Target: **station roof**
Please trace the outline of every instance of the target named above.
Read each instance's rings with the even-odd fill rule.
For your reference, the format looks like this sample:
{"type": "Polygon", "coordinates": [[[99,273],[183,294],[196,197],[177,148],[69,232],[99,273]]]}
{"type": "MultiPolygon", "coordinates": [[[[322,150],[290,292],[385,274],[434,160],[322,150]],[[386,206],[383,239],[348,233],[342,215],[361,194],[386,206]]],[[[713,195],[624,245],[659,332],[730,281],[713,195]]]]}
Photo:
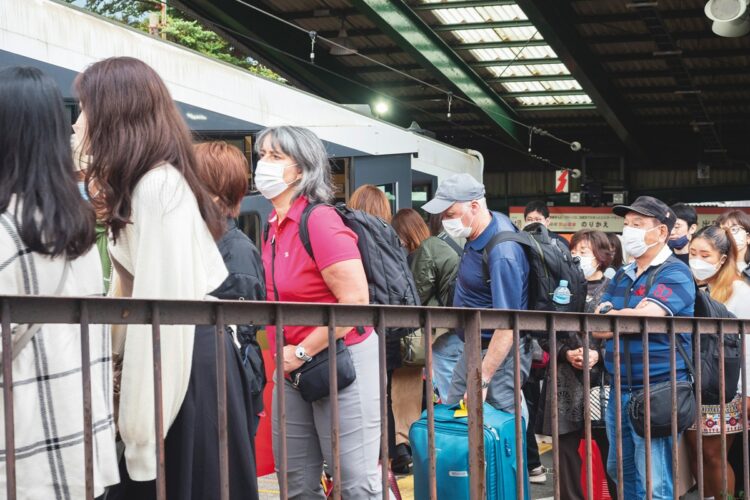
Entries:
{"type": "MultiPolygon", "coordinates": [[[[386,99],[392,109],[386,118],[405,127],[414,121],[446,143],[490,151],[490,166],[508,158],[520,168],[532,160],[511,150],[527,151],[530,125],[568,141],[578,141],[593,152],[623,154],[635,165],[670,164],[676,166],[706,161],[716,165],[750,161],[750,142],[747,138],[750,121],[750,36],[725,38],[715,35],[704,12],[705,0],[614,1],[484,0],[172,0],[172,4],[205,21],[291,80],[295,85],[340,103],[370,103],[386,99]],[[315,64],[310,64],[311,38],[308,32],[316,33],[315,64]],[[349,50],[327,44],[323,39],[332,39],[349,50]]],[[[543,134],[533,134],[533,152],[561,164],[575,159],[568,146],[543,134]]]]}

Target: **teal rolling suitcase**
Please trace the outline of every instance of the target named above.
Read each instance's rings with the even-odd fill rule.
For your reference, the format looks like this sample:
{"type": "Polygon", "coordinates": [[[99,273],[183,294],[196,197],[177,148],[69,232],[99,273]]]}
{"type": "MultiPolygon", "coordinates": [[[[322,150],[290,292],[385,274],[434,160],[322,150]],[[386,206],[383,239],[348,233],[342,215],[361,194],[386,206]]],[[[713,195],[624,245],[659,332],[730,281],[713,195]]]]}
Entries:
{"type": "MultiPolygon", "coordinates": [[[[469,498],[468,417],[454,417],[456,408],[438,404],[435,408],[435,438],[437,473],[437,491],[439,500],[457,500],[469,498]]],[[[515,419],[514,415],[496,409],[485,402],[484,407],[484,434],[486,491],[488,500],[509,500],[516,499],[516,456],[515,419]]],[[[412,425],[410,433],[414,471],[414,482],[415,500],[429,500],[428,472],[427,415],[425,410],[419,420],[412,425]]],[[[526,466],[526,454],[525,431],[522,435],[523,458],[524,499],[529,500],[528,472],[526,466]]]]}

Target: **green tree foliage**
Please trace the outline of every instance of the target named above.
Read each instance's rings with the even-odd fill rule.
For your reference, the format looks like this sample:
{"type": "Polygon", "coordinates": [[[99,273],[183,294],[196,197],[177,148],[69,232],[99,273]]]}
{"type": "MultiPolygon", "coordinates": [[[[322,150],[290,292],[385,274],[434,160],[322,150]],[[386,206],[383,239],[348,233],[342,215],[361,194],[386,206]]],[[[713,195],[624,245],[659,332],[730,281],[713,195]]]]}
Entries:
{"type": "MultiPolygon", "coordinates": [[[[284,83],[287,81],[272,70],[260,64],[252,58],[238,50],[215,32],[205,28],[197,21],[188,19],[179,11],[173,8],[168,8],[167,25],[163,30],[169,40],[206,55],[243,68],[261,76],[284,83]]],[[[159,11],[159,1],[108,0],[79,0],[65,0],[69,3],[73,3],[105,17],[116,20],[148,33],[148,16],[150,12],[159,11]]]]}

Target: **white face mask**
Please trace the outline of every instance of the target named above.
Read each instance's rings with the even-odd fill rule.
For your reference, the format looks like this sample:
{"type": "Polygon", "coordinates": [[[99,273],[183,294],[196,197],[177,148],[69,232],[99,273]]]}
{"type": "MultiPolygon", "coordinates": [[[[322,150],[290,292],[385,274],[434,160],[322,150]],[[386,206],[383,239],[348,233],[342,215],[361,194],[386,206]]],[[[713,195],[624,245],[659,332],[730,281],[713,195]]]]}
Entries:
{"type": "Polygon", "coordinates": [[[649,245],[645,243],[645,237],[646,233],[659,227],[659,226],[647,230],[627,226],[623,228],[622,237],[623,247],[627,254],[636,258],[640,257],[650,248],[656,245],[658,242],[653,243],[649,245]]]}
{"type": "Polygon", "coordinates": [[[445,219],[442,221],[442,225],[446,233],[450,236],[454,238],[468,238],[471,233],[471,227],[465,227],[461,221],[463,215],[458,217],[453,219],[445,219]]]}
{"type": "Polygon", "coordinates": [[[747,246],[747,231],[741,230],[732,234],[736,247],[739,251],[747,246]]]}
{"type": "Polygon", "coordinates": [[[594,274],[595,274],[598,269],[598,265],[593,256],[579,256],[579,264],[584,275],[587,279],[594,274]]]}
{"type": "Polygon", "coordinates": [[[275,198],[284,192],[290,186],[283,179],[286,168],[297,164],[283,165],[261,160],[257,162],[254,176],[255,184],[259,192],[266,198],[270,200],[275,198]]]}
{"type": "Polygon", "coordinates": [[[689,265],[693,275],[697,280],[702,281],[708,280],[716,274],[721,264],[715,265],[698,258],[689,258],[689,265]]]}

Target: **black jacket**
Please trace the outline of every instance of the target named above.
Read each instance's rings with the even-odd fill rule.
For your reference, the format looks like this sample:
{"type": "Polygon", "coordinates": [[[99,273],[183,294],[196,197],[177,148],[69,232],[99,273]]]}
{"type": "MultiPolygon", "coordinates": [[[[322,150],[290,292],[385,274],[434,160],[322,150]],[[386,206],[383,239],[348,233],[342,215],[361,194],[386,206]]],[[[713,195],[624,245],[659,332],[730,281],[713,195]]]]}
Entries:
{"type": "MultiPolygon", "coordinates": [[[[217,298],[225,300],[251,300],[264,301],[266,297],[264,270],[260,254],[253,242],[242,231],[238,229],[234,220],[230,218],[227,223],[228,229],[217,244],[229,274],[225,280],[211,295],[217,298]]],[[[266,383],[265,371],[261,348],[256,339],[258,327],[250,325],[237,325],[237,339],[240,344],[240,349],[244,364],[248,369],[253,407],[257,414],[261,412],[263,408],[262,394],[266,383]]]]}

